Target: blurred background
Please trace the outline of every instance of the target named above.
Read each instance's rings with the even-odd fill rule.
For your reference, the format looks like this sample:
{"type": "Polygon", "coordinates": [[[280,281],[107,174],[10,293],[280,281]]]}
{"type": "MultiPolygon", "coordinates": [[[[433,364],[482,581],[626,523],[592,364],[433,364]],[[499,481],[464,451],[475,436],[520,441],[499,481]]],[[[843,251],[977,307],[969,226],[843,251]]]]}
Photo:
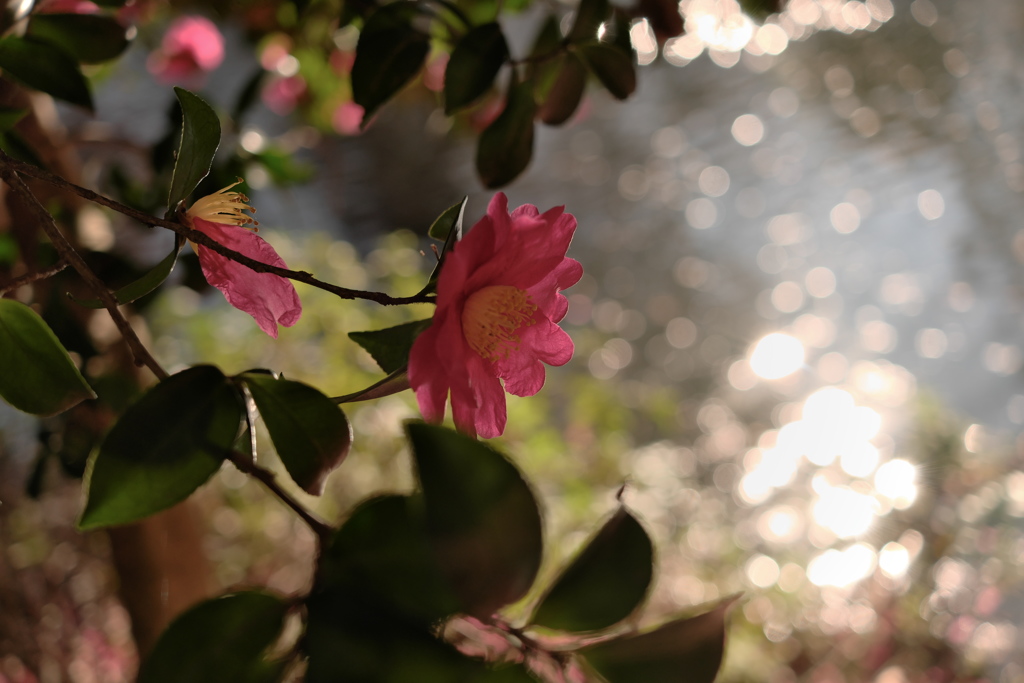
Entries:
{"type": "MultiPolygon", "coordinates": [[[[569,125],[541,130],[529,171],[509,187],[510,204],[563,205],[580,223],[570,254],[585,265],[565,322],[577,352],[535,398],[510,400],[509,428],[500,442],[537,487],[556,552],[544,565],[552,573],[614,508],[619,485],[657,542],[657,581],[645,619],[662,618],[739,591],[745,595],[733,614],[722,681],[825,682],[1024,681],[1024,522],[1024,326],[1022,96],[1024,9],[1014,1],[794,0],[759,26],[731,0],[682,0],[687,33],[660,46],[644,21],[630,32],[641,65],[637,95],[620,103],[595,88],[569,125]]],[[[473,171],[473,122],[446,119],[431,89],[431,74],[384,109],[362,135],[349,121],[351,102],[324,83],[334,76],[282,36],[249,43],[252,16],[210,15],[224,44],[223,61],[196,74],[192,87],[224,110],[240,99],[252,70],[268,72],[255,104],[221,146],[237,155],[265,236],[292,266],[339,285],[408,294],[417,292],[434,262],[424,233],[436,215],[468,193],[467,227],[484,212],[488,198],[473,171]]],[[[5,470],[0,482],[0,533],[5,551],[0,586],[23,611],[3,617],[38,624],[0,649],[0,681],[130,681],[135,657],[102,537],[75,534],[79,484],[39,455],[46,426],[0,405],[5,470]],[[36,501],[22,494],[28,479],[40,484],[36,501]]],[[[215,362],[229,373],[265,366],[338,395],[362,388],[380,376],[372,360],[345,335],[429,316],[430,308],[390,310],[300,287],[306,315],[274,343],[216,292],[196,290],[186,261],[143,313],[155,356],[172,372],[196,362],[215,362]]],[[[242,475],[227,467],[201,493],[208,552],[221,589],[261,583],[288,593],[306,588],[314,540],[298,520],[242,475]]],[[[100,183],[112,165],[130,170],[165,134],[173,95],[154,60],[167,22],[158,7],[150,29],[98,80],[97,117],[59,112],[83,160],[83,184],[100,183]]],[[[332,520],[372,493],[412,487],[400,426],[417,412],[409,394],[350,407],[355,448],[321,499],[303,498],[332,520]]],[[[94,210],[78,220],[79,239],[90,248],[158,261],[172,240],[94,210]]],[[[528,11],[508,18],[513,54],[523,51],[538,17],[528,11]]],[[[354,36],[335,35],[339,54],[350,54],[354,36]]]]}

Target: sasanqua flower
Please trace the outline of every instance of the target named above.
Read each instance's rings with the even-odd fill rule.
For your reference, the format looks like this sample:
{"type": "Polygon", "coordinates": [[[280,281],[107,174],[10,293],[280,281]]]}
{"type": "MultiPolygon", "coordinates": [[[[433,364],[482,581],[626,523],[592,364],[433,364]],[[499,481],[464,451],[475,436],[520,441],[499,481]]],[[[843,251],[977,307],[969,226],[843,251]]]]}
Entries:
{"type": "MultiPolygon", "coordinates": [[[[194,244],[204,275],[209,283],[220,290],[231,305],[251,315],[263,331],[274,338],[278,337],[278,324],[289,327],[298,322],[302,309],[297,293],[290,280],[274,274],[257,272],[202,245],[194,244]]],[[[205,234],[222,245],[262,263],[283,268],[287,267],[284,261],[270,245],[256,234],[256,222],[246,211],[254,212],[245,195],[231,191],[241,180],[219,191],[198,200],[185,212],[185,218],[192,228],[205,234]]]]}
{"type": "Polygon", "coordinates": [[[545,364],[559,367],[570,360],[574,343],[557,324],[565,315],[569,303],[559,291],[578,282],[582,274],[581,264],[565,255],[576,227],[576,219],[561,206],[540,214],[535,206],[523,205],[509,214],[507,196],[498,192],[491,201],[486,214],[448,254],[438,280],[436,310],[431,326],[414,341],[409,360],[409,380],[425,420],[442,421],[449,393],[456,427],[467,434],[489,438],[502,434],[506,423],[505,391],[518,396],[536,395],[545,382],[545,364]]]}

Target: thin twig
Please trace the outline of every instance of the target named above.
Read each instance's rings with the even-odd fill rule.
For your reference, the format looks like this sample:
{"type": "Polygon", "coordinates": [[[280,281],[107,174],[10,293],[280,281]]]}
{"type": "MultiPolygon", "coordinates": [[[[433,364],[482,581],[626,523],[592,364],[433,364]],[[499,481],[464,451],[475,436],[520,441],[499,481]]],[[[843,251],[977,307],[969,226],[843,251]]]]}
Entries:
{"type": "Polygon", "coordinates": [[[263,263],[226,247],[204,234],[178,222],[157,218],[92,191],[69,182],[56,175],[32,165],[15,160],[0,151],[0,161],[20,174],[27,175],[78,195],[88,200],[123,214],[146,225],[161,227],[178,233],[195,243],[212,250],[257,272],[272,274],[306,284],[331,293],[345,300],[368,300],[383,305],[405,305],[415,303],[432,303],[435,298],[422,292],[408,297],[393,297],[383,293],[345,288],[319,280],[308,272],[291,270],[263,263]]]}
{"type": "Polygon", "coordinates": [[[47,269],[23,275],[14,279],[6,285],[0,288],[0,297],[21,287],[53,276],[63,271],[68,265],[64,259],[60,259],[57,263],[47,269]]]}
{"type": "Polygon", "coordinates": [[[49,213],[42,205],[8,162],[9,158],[0,151],[0,176],[16,195],[22,199],[36,216],[42,228],[62,259],[74,268],[103,304],[126,342],[134,358],[136,365],[146,365],[158,379],[163,380],[169,376],[144,346],[132,327],[119,310],[115,297],[100,279],[96,276],[60,230],[49,213]]]}
{"type": "Polygon", "coordinates": [[[290,508],[306,523],[319,539],[322,548],[329,542],[334,530],[329,524],[307,509],[279,485],[274,473],[256,464],[252,459],[237,451],[232,450],[227,453],[228,459],[242,472],[257,479],[262,483],[279,499],[290,508]]]}

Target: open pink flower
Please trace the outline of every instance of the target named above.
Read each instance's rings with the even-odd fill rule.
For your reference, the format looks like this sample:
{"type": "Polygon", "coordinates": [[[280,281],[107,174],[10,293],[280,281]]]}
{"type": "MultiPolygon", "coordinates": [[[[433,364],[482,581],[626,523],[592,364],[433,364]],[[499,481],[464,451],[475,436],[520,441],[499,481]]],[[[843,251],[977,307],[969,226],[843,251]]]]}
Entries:
{"type": "Polygon", "coordinates": [[[565,255],[576,227],[576,219],[561,206],[540,214],[535,206],[523,205],[509,214],[506,195],[498,192],[491,201],[486,214],[447,256],[437,286],[437,308],[431,326],[416,339],[409,358],[409,380],[425,419],[438,422],[443,418],[449,392],[455,426],[465,433],[489,438],[502,434],[506,423],[505,391],[520,397],[538,393],[545,380],[544,363],[554,366],[566,364],[573,354],[573,342],[556,323],[564,317],[569,303],[559,291],[578,282],[582,274],[581,264],[565,255]]]}
{"type": "MultiPolygon", "coordinates": [[[[278,337],[278,324],[289,327],[295,324],[301,316],[302,308],[295,288],[288,279],[269,273],[259,273],[208,248],[194,244],[204,275],[209,283],[220,290],[232,306],[251,315],[263,331],[274,338],[278,337]]],[[[214,194],[199,199],[184,215],[192,228],[201,232],[226,247],[265,264],[286,268],[285,262],[267,242],[255,234],[254,221],[245,211],[253,211],[243,194],[229,191],[242,181],[238,181],[214,194]]]]}

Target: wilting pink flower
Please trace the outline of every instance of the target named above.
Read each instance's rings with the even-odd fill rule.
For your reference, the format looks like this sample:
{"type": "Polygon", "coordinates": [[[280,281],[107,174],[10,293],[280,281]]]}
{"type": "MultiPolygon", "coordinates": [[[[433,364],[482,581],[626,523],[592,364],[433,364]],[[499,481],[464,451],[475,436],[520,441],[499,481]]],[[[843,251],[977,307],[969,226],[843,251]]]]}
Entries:
{"type": "Polygon", "coordinates": [[[505,391],[520,397],[538,393],[545,380],[544,363],[554,366],[566,364],[573,354],[573,342],[556,323],[564,317],[569,303],[559,291],[576,283],[582,275],[582,265],[565,255],[576,227],[576,219],[561,206],[540,214],[535,206],[523,205],[509,214],[506,195],[498,192],[491,201],[486,214],[447,256],[437,284],[437,308],[431,326],[416,339],[409,358],[409,380],[425,420],[441,421],[449,392],[456,427],[466,433],[489,438],[502,434],[506,423],[505,391]]]}
{"type": "Polygon", "coordinates": [[[160,48],[151,54],[147,62],[147,67],[151,73],[166,83],[179,82],[198,78],[218,67],[224,59],[224,38],[213,22],[201,16],[184,16],[175,20],[165,34],[160,48]]]}
{"type": "MultiPolygon", "coordinates": [[[[231,305],[251,315],[263,331],[274,338],[278,337],[278,323],[287,327],[294,325],[302,314],[301,304],[294,287],[288,279],[269,273],[259,273],[202,245],[193,245],[196,250],[203,273],[209,283],[220,290],[231,305]]],[[[262,263],[283,268],[287,267],[284,261],[267,242],[255,234],[256,229],[247,227],[256,223],[245,211],[253,211],[243,194],[229,191],[242,181],[238,181],[214,194],[199,199],[184,215],[191,226],[224,246],[262,263]]]]}

